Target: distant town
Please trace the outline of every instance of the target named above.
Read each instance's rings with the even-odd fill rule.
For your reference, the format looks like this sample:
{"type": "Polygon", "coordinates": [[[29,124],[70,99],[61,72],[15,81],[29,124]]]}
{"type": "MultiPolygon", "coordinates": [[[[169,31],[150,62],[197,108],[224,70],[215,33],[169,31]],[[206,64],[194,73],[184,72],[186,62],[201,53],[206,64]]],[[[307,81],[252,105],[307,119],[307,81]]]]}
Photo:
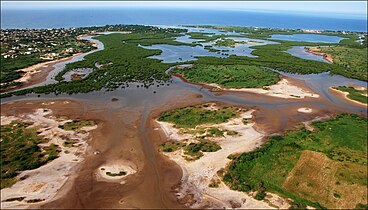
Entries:
{"type": "Polygon", "coordinates": [[[30,29],[12,30],[14,29],[6,30],[1,30],[0,34],[1,38],[0,39],[2,47],[1,50],[1,56],[6,59],[8,58],[12,59],[24,56],[32,55],[32,57],[36,57],[43,60],[52,60],[74,54],[79,52],[83,52],[91,49],[92,47],[90,42],[76,39],[78,35],[89,32],[74,28],[69,28],[67,29],[30,29]]]}

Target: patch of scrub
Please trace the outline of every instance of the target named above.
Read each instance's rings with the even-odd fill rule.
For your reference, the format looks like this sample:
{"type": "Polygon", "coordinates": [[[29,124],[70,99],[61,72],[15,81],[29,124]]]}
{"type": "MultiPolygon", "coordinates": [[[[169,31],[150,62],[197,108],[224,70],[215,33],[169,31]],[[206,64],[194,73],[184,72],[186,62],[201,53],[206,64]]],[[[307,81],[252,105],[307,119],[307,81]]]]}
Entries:
{"type": "Polygon", "coordinates": [[[87,147],[87,141],[90,137],[88,131],[96,128],[97,125],[81,127],[80,129],[86,131],[82,133],[71,130],[64,130],[58,127],[71,120],[65,117],[60,118],[52,114],[52,110],[48,109],[37,109],[34,113],[16,116],[1,116],[1,152],[4,156],[2,159],[2,167],[1,178],[2,186],[1,195],[2,199],[1,204],[1,208],[26,208],[35,203],[50,201],[67,180],[69,176],[73,173],[78,162],[82,160],[87,147]],[[72,140],[72,145],[68,144],[72,140]],[[24,151],[19,151],[22,147],[24,151]]]}
{"type": "Polygon", "coordinates": [[[100,181],[118,181],[122,183],[122,184],[126,182],[121,182],[121,180],[129,175],[133,174],[137,172],[137,168],[132,162],[126,161],[118,162],[120,161],[114,161],[116,162],[108,163],[104,164],[99,167],[96,172],[96,179],[100,181]]]}
{"type": "Polygon", "coordinates": [[[181,166],[183,173],[181,184],[176,193],[179,202],[191,208],[199,208],[205,206],[209,208],[271,208],[272,205],[287,209],[288,205],[284,200],[277,196],[270,193],[270,202],[259,201],[254,198],[254,195],[236,191],[229,189],[221,180],[222,174],[227,164],[231,161],[228,157],[234,155],[247,151],[253,150],[260,145],[263,135],[253,128],[252,116],[253,110],[248,110],[235,107],[228,107],[227,109],[214,103],[198,105],[193,107],[186,107],[163,113],[160,118],[156,121],[165,133],[169,141],[160,146],[162,152],[171,159],[181,166]],[[202,153],[200,157],[188,158],[187,151],[193,141],[192,148],[196,148],[202,153]],[[213,143],[211,151],[203,151],[203,145],[196,146],[204,141],[213,143]],[[230,109],[233,115],[229,117],[225,117],[230,109]],[[248,122],[243,124],[245,118],[248,122]],[[185,122],[190,120],[190,124],[185,122]]]}

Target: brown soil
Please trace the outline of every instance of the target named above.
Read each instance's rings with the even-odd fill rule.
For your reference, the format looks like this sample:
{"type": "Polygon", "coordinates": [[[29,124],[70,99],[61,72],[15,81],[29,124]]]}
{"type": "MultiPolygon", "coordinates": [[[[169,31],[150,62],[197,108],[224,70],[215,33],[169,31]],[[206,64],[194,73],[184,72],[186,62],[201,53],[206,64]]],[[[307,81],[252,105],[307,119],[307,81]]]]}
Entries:
{"type": "MultiPolygon", "coordinates": [[[[154,121],[162,112],[176,108],[211,102],[204,100],[201,95],[189,94],[182,94],[175,97],[171,96],[163,106],[150,108],[139,107],[129,108],[119,104],[124,103],[124,99],[120,100],[93,101],[74,101],[68,100],[69,104],[64,102],[67,100],[23,100],[1,104],[1,115],[15,115],[32,112],[38,108],[51,108],[55,115],[65,115],[72,119],[88,119],[98,122],[98,128],[91,132],[92,138],[86,153],[84,162],[82,162],[78,172],[74,174],[51,202],[45,204],[39,203],[33,205],[37,207],[48,208],[178,208],[184,208],[185,200],[178,201],[175,195],[180,184],[182,172],[179,166],[160,153],[158,145],[168,140],[165,134],[154,121]],[[126,177],[124,185],[118,182],[97,181],[95,173],[101,166],[109,162],[119,161],[123,163],[125,159],[133,163],[137,168],[137,172],[126,177]],[[43,103],[52,101],[56,103],[43,103]]],[[[253,107],[248,107],[256,110],[254,114],[255,128],[261,130],[267,134],[280,133],[285,129],[291,129],[301,122],[310,120],[317,116],[332,115],[343,110],[323,99],[307,98],[303,99],[303,106],[307,105],[313,109],[313,113],[300,113],[296,110],[302,106],[297,99],[282,99],[266,96],[260,97],[256,94],[243,94],[250,100],[257,100],[265,103],[265,106],[253,107]],[[277,106],[270,106],[266,104],[283,100],[291,101],[287,105],[277,106]],[[321,105],[329,106],[329,110],[321,109],[321,105]]],[[[192,202],[188,194],[188,202],[192,202]]]]}
{"type": "Polygon", "coordinates": [[[337,182],[337,174],[347,170],[349,174],[356,171],[365,171],[366,174],[366,166],[343,163],[329,159],[325,154],[317,152],[305,150],[303,151],[299,160],[285,181],[284,186],[287,190],[296,194],[306,199],[317,202],[326,207],[332,209],[338,208],[347,209],[353,209],[358,203],[367,203],[367,187],[342,181],[337,182]]]}

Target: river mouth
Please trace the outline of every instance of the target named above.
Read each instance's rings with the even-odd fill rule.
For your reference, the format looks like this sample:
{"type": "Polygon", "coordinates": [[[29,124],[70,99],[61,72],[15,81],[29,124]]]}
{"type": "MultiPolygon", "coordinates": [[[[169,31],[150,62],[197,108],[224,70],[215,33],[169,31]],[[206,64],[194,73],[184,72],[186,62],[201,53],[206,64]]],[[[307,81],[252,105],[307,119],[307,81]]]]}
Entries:
{"type": "Polygon", "coordinates": [[[13,115],[31,112],[37,108],[51,108],[56,114],[66,115],[72,118],[89,119],[97,120],[100,126],[93,134],[93,139],[89,144],[89,148],[85,160],[76,174],[72,176],[52,202],[40,205],[45,208],[182,208],[186,206],[177,202],[175,195],[175,188],[180,182],[182,172],[179,166],[166,158],[159,152],[158,145],[168,139],[153,122],[162,112],[176,108],[210,102],[220,103],[251,108],[255,109],[254,117],[257,125],[256,129],[264,131],[268,135],[282,132],[286,129],[292,129],[300,123],[319,117],[330,116],[344,112],[367,114],[367,108],[352,104],[336,96],[328,91],[329,86],[353,83],[366,86],[365,82],[357,81],[338,76],[331,76],[325,73],[316,75],[295,75],[282,73],[300,86],[308,88],[319,94],[321,98],[285,99],[251,93],[235,92],[213,92],[199,85],[187,83],[176,77],[172,77],[168,83],[156,83],[149,87],[143,88],[141,83],[132,83],[127,88],[110,91],[97,91],[85,94],[35,95],[18,96],[2,99],[1,115],[13,115]],[[128,179],[126,184],[97,181],[93,172],[107,162],[116,160],[134,162],[138,169],[136,174],[128,179]],[[311,113],[302,113],[297,110],[304,107],[314,111],[311,113]],[[53,101],[57,103],[50,105],[42,105],[43,101],[53,101]],[[63,105],[62,101],[70,101],[69,105],[63,105]],[[97,150],[100,154],[94,155],[97,150]]]}

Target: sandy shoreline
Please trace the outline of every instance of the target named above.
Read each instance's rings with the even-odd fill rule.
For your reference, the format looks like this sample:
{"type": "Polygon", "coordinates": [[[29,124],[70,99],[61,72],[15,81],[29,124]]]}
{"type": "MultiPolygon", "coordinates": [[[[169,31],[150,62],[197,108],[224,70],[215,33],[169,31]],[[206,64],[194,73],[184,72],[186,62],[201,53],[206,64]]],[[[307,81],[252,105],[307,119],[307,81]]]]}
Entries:
{"type": "Polygon", "coordinates": [[[22,69],[16,70],[18,71],[22,71],[26,73],[20,78],[16,80],[13,81],[15,82],[19,82],[23,83],[19,86],[6,88],[0,92],[4,93],[28,87],[39,83],[45,81],[49,73],[53,70],[54,70],[54,65],[58,63],[63,62],[70,60],[79,55],[83,54],[85,53],[76,53],[71,56],[55,60],[39,63],[22,69]]]}
{"type": "Polygon", "coordinates": [[[315,55],[322,56],[324,60],[325,60],[332,64],[334,63],[332,55],[328,53],[324,53],[320,52],[320,49],[316,47],[313,47],[306,49],[306,52],[310,53],[315,55]]]}
{"type": "Polygon", "coordinates": [[[363,103],[355,100],[353,100],[349,98],[348,97],[349,93],[347,92],[346,92],[339,90],[332,88],[334,87],[329,87],[329,90],[336,93],[341,97],[350,102],[352,102],[361,106],[367,107],[368,105],[368,104],[363,103]]]}
{"type": "MultiPolygon", "coordinates": [[[[242,121],[244,118],[252,121],[254,109],[241,113],[240,117],[229,120],[228,122],[209,126],[219,128],[223,130],[227,130],[236,131],[238,135],[232,136],[225,134],[225,136],[212,138],[211,141],[217,142],[222,148],[215,152],[204,153],[204,156],[197,160],[193,161],[188,161],[183,158],[183,151],[179,150],[172,152],[167,152],[163,154],[177,163],[183,169],[183,175],[181,183],[177,190],[177,195],[179,202],[183,203],[187,206],[193,208],[249,208],[253,209],[258,208],[265,209],[277,207],[282,208],[288,208],[289,204],[286,200],[272,193],[267,193],[267,198],[263,201],[259,201],[253,198],[254,193],[246,193],[232,190],[222,182],[218,174],[222,170],[232,161],[227,158],[230,154],[238,154],[253,150],[261,145],[264,134],[254,129],[255,122],[250,122],[245,126],[242,121]],[[220,186],[213,188],[208,185],[214,181],[218,182],[220,186]]],[[[191,139],[191,135],[185,134],[180,134],[176,128],[170,123],[160,122],[156,120],[155,122],[161,127],[162,131],[166,134],[167,138],[176,141],[182,141],[186,139],[191,139]]]]}
{"type": "Polygon", "coordinates": [[[2,196],[1,208],[26,208],[34,206],[34,204],[26,202],[33,199],[37,199],[42,203],[50,201],[67,181],[71,173],[75,172],[79,164],[82,160],[87,148],[87,141],[90,140],[89,131],[97,128],[97,126],[92,126],[80,128],[86,133],[81,133],[74,131],[69,131],[61,129],[58,126],[71,121],[70,119],[60,118],[54,115],[51,109],[40,108],[33,113],[16,116],[1,116],[1,124],[4,125],[8,124],[15,120],[34,123],[31,127],[36,127],[40,133],[39,135],[51,140],[47,143],[43,143],[40,147],[49,145],[53,143],[59,146],[61,151],[56,159],[38,168],[21,172],[17,177],[27,177],[26,179],[17,181],[12,187],[1,189],[1,198],[2,196]],[[71,146],[64,145],[64,142],[69,139],[72,139],[75,143],[71,146]],[[21,201],[17,201],[7,202],[6,199],[18,198],[23,197],[25,198],[21,201]]]}
{"type": "Polygon", "coordinates": [[[194,83],[189,81],[180,74],[174,74],[172,75],[179,78],[183,81],[191,84],[200,85],[212,91],[217,92],[223,92],[221,91],[230,92],[239,92],[252,93],[286,99],[303,99],[307,97],[314,98],[319,98],[319,95],[303,87],[303,88],[296,85],[292,81],[296,79],[289,78],[285,76],[280,76],[281,78],[279,82],[273,85],[267,86],[264,88],[241,88],[237,89],[233,88],[225,88],[217,84],[211,83],[213,84],[201,83],[194,83]]]}

